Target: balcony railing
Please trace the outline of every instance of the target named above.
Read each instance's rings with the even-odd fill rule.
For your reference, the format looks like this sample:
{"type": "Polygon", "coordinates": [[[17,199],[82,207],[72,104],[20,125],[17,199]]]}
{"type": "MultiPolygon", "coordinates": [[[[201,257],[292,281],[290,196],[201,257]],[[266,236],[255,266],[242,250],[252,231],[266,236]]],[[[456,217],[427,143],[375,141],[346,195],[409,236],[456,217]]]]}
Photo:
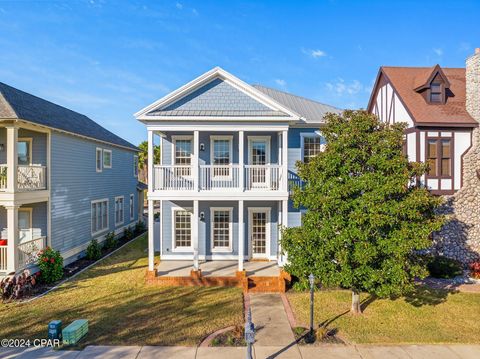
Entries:
{"type": "MultiPolygon", "coordinates": [[[[23,269],[35,264],[37,262],[38,258],[39,251],[45,248],[46,237],[38,237],[25,241],[17,246],[18,260],[18,266],[17,270],[23,269]]],[[[7,251],[8,245],[2,245],[0,248],[0,271],[4,272],[8,270],[8,264],[7,251]]]]}
{"type": "Polygon", "coordinates": [[[0,165],[0,190],[5,190],[7,187],[7,166],[5,165],[0,165]]]}
{"type": "MultiPolygon", "coordinates": [[[[199,165],[199,173],[198,190],[202,191],[219,190],[280,190],[282,179],[282,166],[278,165],[245,165],[242,172],[240,165],[236,164],[230,165],[199,165]],[[241,188],[242,184],[242,175],[243,177],[244,188],[241,188]]],[[[195,186],[193,166],[165,165],[154,165],[153,180],[154,190],[196,190],[195,186]]]]}
{"type": "MultiPolygon", "coordinates": [[[[47,167],[39,165],[17,165],[17,186],[18,190],[22,191],[26,191],[43,190],[47,188],[47,183],[46,179],[47,167]]],[[[7,175],[8,167],[5,165],[0,165],[0,190],[5,191],[7,188],[7,175]]]]}

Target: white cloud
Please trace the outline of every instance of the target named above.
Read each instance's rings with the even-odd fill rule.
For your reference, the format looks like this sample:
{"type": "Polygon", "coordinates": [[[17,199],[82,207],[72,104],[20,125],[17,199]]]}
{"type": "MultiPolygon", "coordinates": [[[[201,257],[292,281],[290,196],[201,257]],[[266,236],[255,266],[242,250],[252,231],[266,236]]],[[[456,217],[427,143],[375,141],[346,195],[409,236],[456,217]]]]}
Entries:
{"type": "Polygon", "coordinates": [[[326,83],[326,87],[328,91],[336,95],[337,96],[356,95],[366,88],[357,80],[354,80],[348,84],[344,79],[340,78],[334,82],[326,83]]]}
{"type": "Polygon", "coordinates": [[[315,59],[327,56],[326,52],[322,51],[324,50],[316,49],[307,49],[303,48],[301,49],[302,53],[303,53],[315,59]]]}
{"type": "Polygon", "coordinates": [[[434,48],[433,50],[436,55],[438,56],[442,56],[443,54],[443,49],[441,48],[434,48]]]}
{"type": "Polygon", "coordinates": [[[469,52],[471,51],[471,47],[470,43],[466,42],[461,42],[459,46],[459,50],[463,52],[469,52]]]}
{"type": "Polygon", "coordinates": [[[179,3],[181,2],[176,2],[175,6],[176,6],[177,9],[182,10],[183,8],[183,4],[179,3]]]}
{"type": "Polygon", "coordinates": [[[286,87],[287,84],[285,80],[283,79],[275,79],[275,83],[281,87],[286,87]]]}

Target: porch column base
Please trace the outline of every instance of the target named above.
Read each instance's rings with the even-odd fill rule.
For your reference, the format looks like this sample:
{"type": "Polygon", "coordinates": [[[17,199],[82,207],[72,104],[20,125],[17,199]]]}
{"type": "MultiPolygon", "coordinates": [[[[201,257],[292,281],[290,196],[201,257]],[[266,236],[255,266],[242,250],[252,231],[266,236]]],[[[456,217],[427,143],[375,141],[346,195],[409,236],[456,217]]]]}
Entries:
{"type": "Polygon", "coordinates": [[[201,270],[200,269],[196,270],[193,270],[193,268],[190,272],[190,277],[194,279],[200,279],[202,277],[201,272],[201,270]]]}
{"type": "Polygon", "coordinates": [[[236,278],[240,279],[248,277],[247,276],[246,271],[244,270],[240,270],[242,271],[236,271],[236,275],[235,273],[236,278]]]}
{"type": "Polygon", "coordinates": [[[155,270],[147,270],[146,273],[146,278],[147,282],[153,281],[157,276],[157,269],[153,269],[155,270]]]}

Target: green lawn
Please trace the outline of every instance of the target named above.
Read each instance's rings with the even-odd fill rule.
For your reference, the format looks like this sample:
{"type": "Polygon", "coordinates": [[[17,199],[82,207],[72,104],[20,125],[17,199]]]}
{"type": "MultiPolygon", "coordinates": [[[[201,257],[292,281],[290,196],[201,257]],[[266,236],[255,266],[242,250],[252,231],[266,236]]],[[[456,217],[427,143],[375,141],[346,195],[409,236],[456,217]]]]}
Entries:
{"type": "Polygon", "coordinates": [[[127,245],[113,255],[51,293],[31,303],[21,304],[13,303],[5,305],[0,304],[0,338],[45,338],[47,333],[47,324],[54,319],[61,319],[65,326],[75,319],[84,318],[89,320],[89,334],[80,344],[85,345],[95,344],[126,345],[195,345],[211,332],[230,325],[243,324],[243,305],[241,289],[235,288],[168,287],[147,286],[144,279],[147,263],[146,253],[147,241],[145,236],[127,245]]]}
{"type": "MultiPolygon", "coordinates": [[[[315,320],[316,324],[327,321],[332,329],[336,328],[340,337],[355,343],[480,343],[480,294],[464,293],[454,293],[448,294],[444,291],[435,291],[420,287],[415,293],[408,297],[395,300],[375,300],[368,304],[362,315],[353,315],[348,312],[351,304],[351,295],[349,291],[338,290],[315,292],[315,320]]],[[[288,298],[297,319],[300,323],[309,323],[309,293],[288,293],[288,298]]],[[[363,295],[363,300],[368,299],[368,295],[363,295]]]]}

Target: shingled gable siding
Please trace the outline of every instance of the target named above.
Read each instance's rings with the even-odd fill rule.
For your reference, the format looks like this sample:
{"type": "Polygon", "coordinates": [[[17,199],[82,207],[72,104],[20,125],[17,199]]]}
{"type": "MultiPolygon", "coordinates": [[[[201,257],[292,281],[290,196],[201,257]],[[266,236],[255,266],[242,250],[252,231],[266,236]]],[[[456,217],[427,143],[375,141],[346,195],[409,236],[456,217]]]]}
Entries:
{"type": "Polygon", "coordinates": [[[243,92],[235,88],[226,82],[220,79],[216,79],[196,90],[178,101],[161,110],[168,111],[174,110],[197,111],[207,111],[211,110],[220,111],[229,110],[252,111],[271,111],[271,109],[243,92]]]}
{"type": "MultiPolygon", "coordinates": [[[[114,205],[116,196],[124,196],[124,212],[125,226],[130,222],[129,203],[130,194],[134,195],[135,204],[137,201],[137,193],[136,188],[137,180],[134,176],[133,169],[133,160],[135,152],[108,145],[53,131],[51,138],[51,239],[52,246],[64,253],[84,245],[85,247],[92,238],[91,231],[91,201],[105,198],[109,198],[109,231],[115,230],[114,205]],[[97,147],[112,150],[112,168],[96,173],[95,160],[95,152],[97,147]]],[[[66,260],[66,264],[75,259],[77,255],[66,260]]],[[[135,210],[133,223],[137,220],[138,214],[135,210]]]]}
{"type": "MultiPolygon", "coordinates": [[[[231,253],[215,253],[215,255],[238,255],[238,201],[200,201],[199,206],[199,212],[203,212],[205,217],[203,220],[199,220],[199,256],[212,255],[211,246],[211,226],[210,209],[214,207],[219,207],[224,208],[229,207],[233,208],[233,224],[232,229],[233,233],[232,237],[233,243],[231,253]]],[[[192,255],[192,251],[172,251],[173,238],[172,237],[172,208],[179,207],[192,211],[193,201],[162,201],[163,220],[160,225],[162,237],[162,255],[192,255]]],[[[249,254],[248,239],[248,224],[249,226],[248,208],[259,207],[271,209],[271,223],[270,230],[271,234],[270,255],[274,257],[277,253],[278,233],[278,206],[276,201],[263,201],[259,202],[249,201],[245,201],[244,206],[245,234],[244,243],[245,255],[249,254]]],[[[155,236],[155,250],[159,250],[159,237],[157,232],[155,236]]]]}

